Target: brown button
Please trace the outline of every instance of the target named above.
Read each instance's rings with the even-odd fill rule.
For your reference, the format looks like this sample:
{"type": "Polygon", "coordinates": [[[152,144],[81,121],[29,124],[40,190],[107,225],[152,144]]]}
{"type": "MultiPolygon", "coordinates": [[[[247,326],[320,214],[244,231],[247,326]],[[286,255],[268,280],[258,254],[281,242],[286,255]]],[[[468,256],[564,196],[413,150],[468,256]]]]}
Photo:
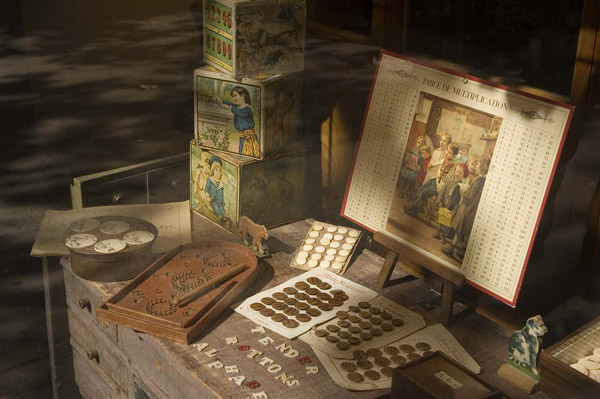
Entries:
{"type": "Polygon", "coordinates": [[[336,313],[336,317],[340,320],[346,320],[349,316],[349,314],[347,312],[343,311],[339,311],[336,313]]]}
{"type": "Polygon", "coordinates": [[[334,298],[328,301],[328,303],[336,307],[342,306],[343,304],[343,302],[334,298]]]}
{"type": "Polygon", "coordinates": [[[368,332],[364,332],[359,334],[360,338],[367,341],[371,339],[372,338],[371,334],[367,333],[368,332]]]}
{"type": "Polygon", "coordinates": [[[399,353],[399,349],[393,346],[386,346],[388,347],[384,347],[383,350],[384,352],[390,355],[395,355],[399,353]]]}
{"type": "Polygon", "coordinates": [[[271,316],[271,319],[276,322],[282,322],[285,320],[287,320],[287,318],[284,314],[280,313],[276,313],[271,316]]]}
{"type": "Polygon", "coordinates": [[[294,298],[289,297],[283,300],[285,301],[282,301],[288,305],[293,305],[297,303],[298,301],[294,298]]]}
{"type": "Polygon", "coordinates": [[[348,329],[348,331],[354,334],[357,334],[361,332],[362,331],[359,327],[355,326],[350,326],[348,329]]]}
{"type": "Polygon", "coordinates": [[[323,282],[322,282],[317,285],[318,287],[319,288],[323,290],[328,290],[332,288],[332,287],[329,283],[323,282]]]}
{"type": "Polygon", "coordinates": [[[380,373],[387,377],[392,377],[393,372],[393,368],[389,367],[383,367],[380,371],[382,372],[380,373]]]}
{"type": "Polygon", "coordinates": [[[333,343],[337,343],[339,340],[339,338],[331,335],[330,335],[326,337],[326,340],[329,342],[333,343]]]}
{"type": "Polygon", "coordinates": [[[306,310],[310,308],[310,305],[306,303],[302,302],[298,302],[293,306],[295,307],[299,310],[306,310]]]}
{"type": "Polygon", "coordinates": [[[289,295],[293,295],[299,291],[293,287],[285,287],[282,291],[287,294],[289,295]]]}
{"type": "Polygon", "coordinates": [[[369,309],[372,314],[377,315],[381,313],[381,309],[379,307],[375,307],[375,306],[369,309]]]}
{"type": "Polygon", "coordinates": [[[384,312],[381,313],[380,317],[385,320],[388,320],[392,319],[392,315],[391,314],[384,311],[384,312]]]}
{"type": "Polygon", "coordinates": [[[321,329],[317,329],[314,333],[317,337],[324,337],[330,334],[326,331],[321,329]]]}
{"type": "Polygon", "coordinates": [[[386,367],[390,365],[390,360],[387,358],[383,356],[377,356],[379,357],[375,357],[374,362],[377,365],[381,367],[386,367]]]}
{"type": "Polygon", "coordinates": [[[358,325],[360,328],[368,330],[368,329],[372,328],[372,327],[371,323],[364,321],[362,323],[361,321],[358,325]]]}
{"type": "Polygon", "coordinates": [[[373,328],[369,331],[370,333],[370,334],[377,337],[382,335],[383,333],[383,331],[381,329],[377,328],[373,328]]]}
{"type": "Polygon", "coordinates": [[[349,299],[349,296],[345,294],[337,294],[339,295],[334,295],[334,298],[342,301],[345,301],[349,299]]]}
{"type": "Polygon", "coordinates": [[[378,380],[382,377],[381,376],[377,371],[373,370],[369,370],[364,373],[365,377],[366,377],[371,380],[378,380]]]}
{"type": "Polygon", "coordinates": [[[369,320],[372,324],[376,325],[380,325],[382,322],[382,320],[378,317],[373,317],[369,320]]]}
{"type": "Polygon", "coordinates": [[[281,292],[276,292],[272,294],[272,297],[278,300],[282,300],[287,298],[287,295],[285,293],[281,292]]]}
{"type": "Polygon", "coordinates": [[[289,316],[293,316],[298,314],[299,312],[298,310],[292,307],[288,307],[288,308],[284,310],[284,313],[289,316]]]}
{"type": "Polygon", "coordinates": [[[299,314],[295,316],[298,321],[303,322],[307,322],[311,320],[312,319],[309,315],[305,314],[299,314]]]}
{"type": "Polygon", "coordinates": [[[337,333],[337,336],[343,339],[346,339],[350,337],[351,335],[348,331],[342,330],[337,333]]]}
{"type": "Polygon", "coordinates": [[[355,383],[360,383],[364,381],[364,377],[359,373],[355,372],[350,372],[349,374],[348,372],[347,378],[351,381],[355,383]]]}
{"type": "Polygon", "coordinates": [[[310,305],[317,306],[323,302],[320,299],[316,298],[311,298],[307,301],[310,305]]]}
{"type": "Polygon", "coordinates": [[[430,351],[431,350],[431,346],[427,343],[423,342],[417,342],[419,343],[415,344],[416,349],[417,349],[424,352],[426,351],[430,351]]]}
{"type": "Polygon", "coordinates": [[[308,294],[301,292],[297,293],[293,296],[298,300],[307,300],[311,297],[308,294]]]}
{"type": "Polygon", "coordinates": [[[294,328],[298,327],[299,323],[295,320],[291,319],[285,319],[282,324],[286,327],[289,328],[294,328]]]}
{"type": "Polygon", "coordinates": [[[336,343],[336,347],[340,350],[342,350],[344,351],[349,349],[350,348],[350,344],[347,342],[343,341],[336,343]]]}
{"type": "Polygon", "coordinates": [[[333,307],[332,305],[327,303],[322,303],[324,304],[318,305],[318,308],[322,310],[323,311],[330,311],[334,308],[333,307]]]}
{"type": "Polygon", "coordinates": [[[361,340],[359,338],[352,336],[347,338],[348,342],[353,345],[357,345],[360,344],[361,340]]]}
{"type": "Polygon", "coordinates": [[[266,317],[269,317],[276,313],[275,312],[275,311],[271,309],[267,308],[260,310],[260,314],[266,317]]]}
{"type": "Polygon", "coordinates": [[[395,318],[390,322],[395,326],[402,326],[404,325],[404,321],[400,319],[396,318],[395,318]]]}
{"type": "Polygon", "coordinates": [[[366,369],[365,370],[373,368],[373,364],[365,358],[362,358],[357,361],[357,366],[362,369],[366,369]]]}
{"type": "Polygon", "coordinates": [[[360,313],[359,311],[359,316],[361,316],[363,318],[367,319],[372,317],[372,314],[370,312],[366,311],[361,311],[360,313]]]}
{"type": "Polygon", "coordinates": [[[354,315],[351,316],[347,319],[353,323],[358,323],[362,321],[363,320],[359,317],[354,315]]]}
{"type": "Polygon", "coordinates": [[[364,309],[368,309],[370,308],[370,304],[367,302],[362,301],[364,302],[358,302],[358,307],[364,309]]]}
{"type": "Polygon", "coordinates": [[[390,359],[395,363],[401,365],[406,363],[407,362],[406,358],[405,358],[401,355],[392,355],[390,359]]]}
{"type": "Polygon", "coordinates": [[[333,298],[332,296],[327,293],[323,292],[321,292],[316,295],[317,297],[318,298],[322,300],[328,300],[333,298]]]}
{"type": "Polygon", "coordinates": [[[315,296],[316,295],[320,292],[319,290],[313,287],[306,289],[305,291],[307,294],[315,296]]]}
{"type": "Polygon", "coordinates": [[[365,359],[367,358],[367,354],[365,351],[361,350],[354,350],[353,353],[353,358],[356,359],[365,359]]]}
{"type": "Polygon", "coordinates": [[[309,308],[311,309],[306,310],[306,313],[311,316],[313,317],[317,317],[321,315],[322,314],[320,310],[313,308],[309,308]]]}
{"type": "Polygon", "coordinates": [[[356,306],[352,305],[350,306],[349,307],[349,311],[356,313],[359,313],[360,312],[360,308],[356,306]]]}
{"type": "Polygon", "coordinates": [[[346,293],[342,290],[338,289],[335,289],[330,291],[330,293],[333,295],[345,294],[346,293]]]}
{"type": "Polygon", "coordinates": [[[275,310],[283,310],[287,308],[289,306],[282,302],[276,302],[271,305],[275,310]]]}
{"type": "Polygon", "coordinates": [[[406,353],[411,353],[415,352],[415,348],[410,345],[406,344],[404,344],[399,346],[400,350],[406,353]]]}
{"type": "Polygon", "coordinates": [[[252,303],[250,306],[250,308],[256,311],[261,311],[259,310],[265,309],[265,305],[264,305],[261,303],[252,303]]]}
{"type": "Polygon", "coordinates": [[[317,285],[322,282],[318,277],[316,277],[312,276],[314,277],[309,277],[307,280],[307,282],[313,285],[317,285]]]}
{"type": "Polygon", "coordinates": [[[373,348],[371,348],[366,351],[366,352],[368,356],[373,357],[379,357],[383,355],[383,354],[379,349],[373,348]]]}
{"type": "Polygon", "coordinates": [[[261,302],[266,305],[270,305],[277,301],[276,300],[270,297],[265,297],[261,299],[261,302]]]}
{"type": "Polygon", "coordinates": [[[336,332],[340,331],[340,328],[338,326],[334,325],[327,325],[326,327],[326,331],[327,330],[331,332],[336,332]]]}
{"type": "Polygon", "coordinates": [[[350,372],[355,371],[357,370],[357,366],[352,362],[344,362],[340,364],[340,365],[343,370],[350,372]]]}
{"type": "Polygon", "coordinates": [[[336,323],[339,327],[346,328],[347,328],[351,325],[349,321],[345,320],[340,320],[336,323]]]}
{"type": "Polygon", "coordinates": [[[310,287],[309,284],[303,281],[298,281],[300,282],[296,282],[294,286],[299,290],[305,290],[309,288],[310,287]]]}
{"type": "Polygon", "coordinates": [[[381,329],[384,331],[389,331],[393,330],[393,326],[391,324],[387,323],[383,323],[381,326],[381,329]]]}
{"type": "Polygon", "coordinates": [[[415,353],[409,353],[407,356],[407,357],[409,361],[413,361],[418,359],[422,357],[419,354],[415,353]]]}

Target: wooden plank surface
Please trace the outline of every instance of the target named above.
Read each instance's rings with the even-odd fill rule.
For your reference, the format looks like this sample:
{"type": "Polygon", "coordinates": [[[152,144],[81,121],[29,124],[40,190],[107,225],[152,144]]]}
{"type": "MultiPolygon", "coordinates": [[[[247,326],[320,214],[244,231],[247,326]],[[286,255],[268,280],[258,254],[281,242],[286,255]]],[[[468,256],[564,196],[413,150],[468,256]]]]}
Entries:
{"type": "MultiPolygon", "coordinates": [[[[245,398],[263,391],[271,398],[313,398],[335,396],[347,398],[373,398],[389,392],[385,390],[361,392],[351,392],[339,387],[333,382],[308,345],[300,340],[288,340],[266,329],[264,333],[256,330],[256,324],[227,308],[203,333],[194,345],[186,345],[138,333],[119,327],[122,350],[135,368],[148,378],[159,381],[164,394],[176,397],[189,397],[195,390],[203,396],[221,398],[245,398]],[[253,389],[244,384],[255,380],[261,385],[253,389]],[[237,343],[228,343],[227,338],[237,338],[237,343]],[[239,345],[247,345],[250,350],[239,350],[239,345]],[[318,367],[318,373],[311,374],[312,366],[318,367]],[[187,383],[187,393],[178,392],[187,383]],[[252,357],[253,350],[261,352],[252,357]]],[[[383,289],[377,288],[377,279],[384,259],[368,250],[358,251],[344,277],[370,288],[422,315],[429,324],[437,323],[440,296],[426,284],[417,280],[398,285],[406,275],[399,269],[394,272],[392,284],[383,289]]],[[[482,377],[514,398],[526,398],[530,397],[497,377],[497,370],[506,360],[509,332],[475,314],[459,319],[449,330],[484,369],[482,377]]],[[[259,261],[259,274],[256,281],[237,299],[241,301],[251,295],[282,283],[304,271],[289,267],[294,252],[309,230],[312,220],[305,220],[274,229],[270,233],[269,246],[276,250],[272,257],[259,261]]],[[[229,233],[198,217],[193,217],[194,240],[233,238],[229,233]]],[[[85,281],[83,283],[106,299],[115,294],[125,283],[96,283],[85,281]]],[[[542,393],[537,393],[534,398],[548,398],[542,393]]],[[[63,263],[70,274],[68,262],[63,263]]]]}

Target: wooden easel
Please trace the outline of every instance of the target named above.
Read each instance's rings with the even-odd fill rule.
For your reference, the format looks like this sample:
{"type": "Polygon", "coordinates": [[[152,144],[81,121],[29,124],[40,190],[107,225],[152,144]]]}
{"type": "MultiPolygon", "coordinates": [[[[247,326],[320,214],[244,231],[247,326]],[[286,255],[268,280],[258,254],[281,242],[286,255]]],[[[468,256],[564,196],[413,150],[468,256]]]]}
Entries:
{"type": "Polygon", "coordinates": [[[385,287],[388,283],[395,266],[398,264],[404,269],[415,276],[423,279],[440,278],[442,281],[442,301],[440,311],[440,322],[445,326],[450,326],[453,312],[455,291],[456,287],[461,287],[465,282],[465,277],[461,274],[419,253],[419,252],[381,232],[374,232],[374,241],[389,249],[386,257],[377,282],[379,288],[385,287]],[[399,258],[402,253],[402,259],[399,258]]]}

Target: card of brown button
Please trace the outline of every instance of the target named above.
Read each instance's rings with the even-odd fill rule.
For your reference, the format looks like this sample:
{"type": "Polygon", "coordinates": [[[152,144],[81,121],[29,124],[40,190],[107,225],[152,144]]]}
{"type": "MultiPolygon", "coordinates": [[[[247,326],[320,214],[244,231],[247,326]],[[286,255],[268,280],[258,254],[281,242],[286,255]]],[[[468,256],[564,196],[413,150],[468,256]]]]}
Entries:
{"type": "Polygon", "coordinates": [[[318,305],[318,308],[322,310],[323,311],[330,311],[334,308],[333,307],[331,304],[327,303],[323,303],[323,304],[318,305]]]}
{"type": "Polygon", "coordinates": [[[400,355],[394,355],[389,358],[395,363],[401,365],[406,363],[407,362],[406,358],[400,355]]]}
{"type": "Polygon", "coordinates": [[[311,309],[306,310],[306,313],[311,316],[313,317],[317,317],[321,315],[322,314],[320,310],[313,308],[309,308],[311,309]]]}
{"type": "Polygon", "coordinates": [[[269,317],[276,313],[275,312],[275,311],[271,309],[267,308],[260,310],[260,314],[266,317],[269,317]]]}
{"type": "Polygon", "coordinates": [[[306,310],[310,308],[310,305],[306,303],[300,302],[298,302],[292,306],[296,307],[299,310],[306,310]]]}
{"type": "Polygon", "coordinates": [[[297,316],[296,314],[296,319],[301,322],[307,322],[311,320],[312,318],[312,317],[306,314],[298,314],[297,316]]]}
{"type": "Polygon", "coordinates": [[[369,370],[364,373],[365,377],[369,378],[371,380],[378,380],[382,377],[381,376],[377,371],[373,370],[369,370]]]}
{"type": "Polygon", "coordinates": [[[370,304],[367,302],[362,301],[364,302],[358,302],[358,307],[364,309],[368,309],[370,308],[370,304]]]}
{"type": "Polygon", "coordinates": [[[265,305],[264,305],[261,303],[252,303],[250,306],[250,308],[256,311],[261,311],[259,310],[265,309],[265,305]]]}
{"type": "Polygon", "coordinates": [[[317,329],[314,334],[318,337],[324,337],[330,334],[326,331],[321,329],[317,329]]]}
{"type": "Polygon", "coordinates": [[[316,295],[317,297],[318,298],[322,300],[327,300],[332,299],[332,296],[327,293],[321,292],[316,295]]]}
{"type": "Polygon", "coordinates": [[[288,305],[293,305],[297,303],[298,301],[294,298],[289,297],[283,300],[285,301],[282,301],[288,305]]]}
{"type": "Polygon", "coordinates": [[[355,372],[350,372],[349,374],[348,372],[347,378],[351,381],[355,383],[360,383],[364,381],[364,377],[359,373],[355,372]]]}
{"type": "Polygon", "coordinates": [[[340,320],[346,320],[349,316],[349,314],[347,312],[343,311],[339,311],[336,313],[336,317],[340,320]]]}
{"type": "Polygon", "coordinates": [[[431,346],[427,343],[423,342],[418,342],[415,346],[418,350],[423,351],[423,352],[431,350],[431,346]]]}
{"type": "Polygon", "coordinates": [[[307,282],[313,285],[317,285],[322,282],[318,277],[316,277],[312,276],[314,277],[309,277],[307,280],[307,282]]]}
{"type": "Polygon", "coordinates": [[[357,361],[357,366],[360,368],[365,370],[370,369],[373,367],[373,364],[365,358],[362,358],[357,361]]]}
{"type": "Polygon", "coordinates": [[[399,353],[399,349],[393,346],[386,346],[388,347],[384,347],[383,350],[384,352],[390,355],[395,355],[399,353]]]}
{"type": "Polygon", "coordinates": [[[317,287],[323,290],[328,290],[332,288],[332,286],[328,283],[324,282],[320,282],[322,283],[317,284],[317,287]]]}
{"type": "Polygon", "coordinates": [[[286,327],[289,328],[296,328],[299,324],[296,320],[290,319],[285,319],[282,324],[286,327]]]}
{"type": "Polygon", "coordinates": [[[285,293],[281,292],[276,292],[272,294],[272,297],[278,300],[282,300],[287,298],[287,295],[285,293]]]}
{"type": "Polygon", "coordinates": [[[357,345],[361,342],[359,338],[352,336],[347,338],[348,342],[353,345],[357,345]]]}
{"type": "Polygon", "coordinates": [[[296,282],[294,286],[298,289],[301,290],[305,290],[309,288],[310,287],[309,284],[303,281],[298,281],[300,282],[296,282]]]}
{"type": "Polygon", "coordinates": [[[387,377],[392,377],[393,372],[393,368],[389,367],[383,367],[380,371],[382,372],[380,373],[387,377]]]}
{"type": "Polygon", "coordinates": [[[334,325],[328,325],[327,327],[326,325],[326,330],[330,331],[331,332],[336,332],[340,331],[340,328],[338,326],[334,325]]]}
{"type": "Polygon", "coordinates": [[[380,336],[384,333],[383,332],[381,329],[377,328],[373,328],[368,332],[374,336],[380,336]]]}
{"type": "Polygon", "coordinates": [[[347,342],[343,341],[336,343],[336,347],[340,350],[348,350],[350,348],[350,344],[347,342]]]}
{"type": "Polygon", "coordinates": [[[391,331],[393,330],[393,326],[391,324],[387,323],[383,323],[381,326],[381,329],[384,331],[391,331]]]}
{"type": "Polygon", "coordinates": [[[329,342],[333,343],[337,343],[339,340],[339,338],[331,335],[330,335],[326,337],[326,340],[329,342]]]}
{"type": "Polygon", "coordinates": [[[390,360],[387,358],[383,356],[379,356],[374,359],[375,364],[381,367],[386,367],[390,365],[390,360]]]}
{"type": "Polygon", "coordinates": [[[289,295],[293,295],[299,291],[293,287],[284,287],[282,291],[287,294],[289,295]]]}
{"type": "Polygon", "coordinates": [[[352,305],[350,306],[349,307],[349,311],[356,313],[360,312],[360,308],[356,306],[352,305]]]}
{"type": "Polygon", "coordinates": [[[277,301],[276,300],[270,297],[265,297],[261,299],[261,302],[266,305],[270,305],[277,301]]]}
{"type": "Polygon", "coordinates": [[[399,346],[400,350],[406,353],[411,353],[415,352],[415,348],[410,345],[406,344],[404,344],[399,346]]]}
{"type": "Polygon", "coordinates": [[[372,338],[371,334],[370,334],[366,332],[362,332],[364,333],[360,333],[359,335],[361,339],[369,341],[367,340],[370,340],[372,338]]]}
{"type": "Polygon", "coordinates": [[[343,370],[350,372],[355,371],[357,370],[357,366],[354,363],[350,362],[344,362],[340,365],[343,370]]]}
{"type": "Polygon", "coordinates": [[[345,320],[339,320],[336,324],[339,326],[343,328],[347,328],[351,325],[349,321],[345,320]]]}
{"type": "Polygon", "coordinates": [[[285,320],[287,320],[287,318],[284,314],[280,313],[275,313],[275,314],[271,316],[271,319],[276,322],[281,322],[285,320]]]}
{"type": "Polygon", "coordinates": [[[293,316],[298,314],[299,312],[298,310],[292,307],[288,307],[288,308],[284,310],[284,313],[289,316],[293,316]]]}

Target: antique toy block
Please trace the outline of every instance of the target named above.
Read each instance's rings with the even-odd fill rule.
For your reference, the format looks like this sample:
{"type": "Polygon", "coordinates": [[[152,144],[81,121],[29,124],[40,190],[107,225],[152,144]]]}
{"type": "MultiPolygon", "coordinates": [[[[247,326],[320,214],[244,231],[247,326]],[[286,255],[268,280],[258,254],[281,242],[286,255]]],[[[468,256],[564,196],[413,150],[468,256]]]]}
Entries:
{"type": "Polygon", "coordinates": [[[203,216],[232,232],[237,234],[237,224],[241,217],[245,216],[260,225],[270,228],[302,218],[304,214],[304,194],[306,155],[304,151],[286,154],[259,161],[241,156],[198,147],[193,139],[190,145],[190,207],[193,212],[203,216]]]}
{"type": "Polygon", "coordinates": [[[301,74],[275,75],[236,80],[209,66],[205,66],[196,70],[194,74],[195,90],[195,136],[197,144],[205,147],[262,159],[278,152],[290,152],[302,145],[300,134],[301,108],[301,74]]]}
{"type": "Polygon", "coordinates": [[[305,2],[296,0],[259,0],[255,1],[241,0],[204,0],[204,60],[209,64],[234,77],[247,77],[268,74],[277,74],[301,71],[304,67],[304,44],[306,13],[305,2]]]}

